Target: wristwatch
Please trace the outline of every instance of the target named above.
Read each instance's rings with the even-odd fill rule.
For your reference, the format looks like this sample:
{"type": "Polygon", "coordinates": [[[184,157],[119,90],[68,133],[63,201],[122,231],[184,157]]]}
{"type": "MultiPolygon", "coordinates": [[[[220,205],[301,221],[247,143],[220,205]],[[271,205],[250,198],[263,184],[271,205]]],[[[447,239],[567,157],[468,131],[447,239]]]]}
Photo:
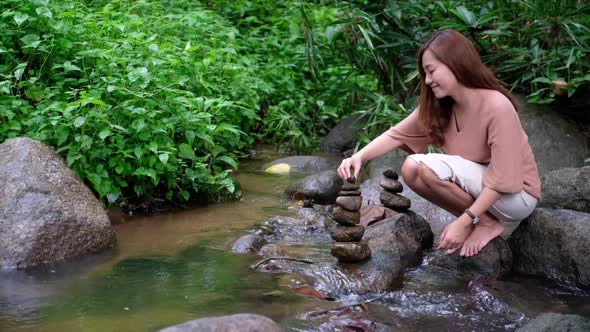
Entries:
{"type": "Polygon", "coordinates": [[[470,217],[472,218],[472,224],[474,225],[478,223],[479,221],[479,217],[474,215],[469,209],[466,209],[464,212],[470,217]]]}

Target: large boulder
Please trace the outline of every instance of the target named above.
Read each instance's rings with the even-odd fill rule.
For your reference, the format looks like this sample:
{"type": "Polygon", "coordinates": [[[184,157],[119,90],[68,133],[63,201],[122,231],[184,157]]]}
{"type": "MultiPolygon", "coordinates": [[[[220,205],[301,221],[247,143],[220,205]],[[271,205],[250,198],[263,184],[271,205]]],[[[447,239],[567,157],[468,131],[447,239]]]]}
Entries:
{"type": "Polygon", "coordinates": [[[208,317],[190,321],[177,325],[162,329],[160,332],[244,332],[279,332],[283,331],[279,325],[269,318],[255,314],[235,314],[235,315],[216,317],[208,317]]]}
{"type": "Polygon", "coordinates": [[[528,136],[530,144],[534,153],[540,175],[543,175],[553,170],[570,167],[582,167],[584,164],[584,160],[590,153],[586,137],[582,134],[580,129],[576,123],[567,120],[557,111],[546,105],[537,105],[521,103],[518,112],[524,129],[528,136]]]}
{"type": "Polygon", "coordinates": [[[407,269],[417,265],[421,262],[423,250],[432,247],[433,235],[427,222],[415,213],[401,213],[393,217],[381,220],[367,227],[363,238],[368,244],[371,251],[371,258],[364,262],[352,264],[340,264],[339,266],[350,280],[337,288],[339,292],[361,294],[371,292],[381,292],[393,289],[399,286],[402,277],[407,269]]]}
{"type": "Polygon", "coordinates": [[[505,276],[511,272],[513,261],[512,253],[508,243],[502,237],[498,237],[489,243],[476,255],[469,257],[460,256],[460,249],[450,256],[443,251],[437,251],[429,254],[428,264],[445,268],[451,270],[459,271],[463,273],[479,275],[498,278],[499,277],[505,276]]]}
{"type": "Polygon", "coordinates": [[[334,202],[343,183],[342,179],[340,178],[335,170],[329,170],[320,173],[308,176],[288,186],[288,187],[285,191],[287,195],[292,196],[294,193],[299,192],[303,193],[307,199],[311,199],[318,203],[330,203],[334,202]]]}
{"type": "Polygon", "coordinates": [[[315,156],[291,156],[289,157],[283,158],[264,164],[261,168],[262,171],[266,171],[272,173],[292,173],[290,172],[310,174],[337,168],[324,158],[315,156]]]}
{"type": "Polygon", "coordinates": [[[365,117],[353,116],[347,118],[336,126],[324,137],[320,141],[320,147],[323,152],[341,152],[353,148],[356,143],[355,139],[357,134],[360,129],[366,122],[365,117]]]}
{"type": "Polygon", "coordinates": [[[43,264],[50,264],[72,258],[99,252],[113,246],[116,240],[114,231],[105,210],[102,205],[74,172],[69,169],[61,157],[51,148],[37,141],[25,138],[15,138],[0,144],[0,155],[3,159],[0,168],[0,266],[7,268],[27,268],[43,264]]]}
{"type": "Polygon", "coordinates": [[[590,213],[590,166],[579,168],[566,168],[553,171],[548,173],[542,177],[542,183],[543,193],[541,201],[539,203],[539,207],[566,209],[590,213]]]}
{"type": "Polygon", "coordinates": [[[513,267],[516,272],[531,275],[542,275],[557,281],[574,284],[581,287],[590,288],[590,214],[568,210],[537,208],[529,218],[525,219],[511,237],[509,241],[513,254],[514,263],[513,267]]]}
{"type": "Polygon", "coordinates": [[[547,313],[539,316],[532,320],[526,325],[516,330],[518,332],[551,332],[555,331],[570,332],[585,332],[590,331],[590,321],[580,316],[574,315],[568,315],[553,313],[547,313]]]}

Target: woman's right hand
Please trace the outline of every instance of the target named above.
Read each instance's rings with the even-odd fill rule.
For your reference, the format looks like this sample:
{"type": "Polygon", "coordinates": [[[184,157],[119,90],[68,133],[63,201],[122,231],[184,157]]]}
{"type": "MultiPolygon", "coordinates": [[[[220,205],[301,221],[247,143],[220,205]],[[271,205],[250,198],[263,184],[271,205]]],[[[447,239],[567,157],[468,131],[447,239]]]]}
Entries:
{"type": "Polygon", "coordinates": [[[359,172],[362,166],[362,160],[357,153],[351,157],[344,159],[340,165],[337,170],[338,174],[344,181],[353,175],[358,179],[359,172]],[[353,172],[350,172],[352,168],[353,172]]]}

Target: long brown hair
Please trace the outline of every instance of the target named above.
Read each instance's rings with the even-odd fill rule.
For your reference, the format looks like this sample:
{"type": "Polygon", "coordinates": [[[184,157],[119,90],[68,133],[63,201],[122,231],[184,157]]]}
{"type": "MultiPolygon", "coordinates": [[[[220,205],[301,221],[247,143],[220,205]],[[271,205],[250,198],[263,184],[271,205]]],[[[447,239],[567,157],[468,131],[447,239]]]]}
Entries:
{"type": "Polygon", "coordinates": [[[444,145],[444,133],[450,122],[454,100],[449,96],[439,99],[435,97],[429,86],[425,84],[425,72],[422,66],[422,58],[425,51],[429,49],[439,61],[447,65],[460,83],[466,87],[497,90],[503,94],[509,99],[516,109],[517,105],[514,99],[507,90],[500,84],[491,70],[483,64],[473,44],[462,34],[452,29],[445,29],[436,33],[425,43],[420,48],[418,54],[418,67],[421,79],[421,85],[419,101],[419,119],[421,124],[430,131],[429,135],[437,146],[444,145]]]}

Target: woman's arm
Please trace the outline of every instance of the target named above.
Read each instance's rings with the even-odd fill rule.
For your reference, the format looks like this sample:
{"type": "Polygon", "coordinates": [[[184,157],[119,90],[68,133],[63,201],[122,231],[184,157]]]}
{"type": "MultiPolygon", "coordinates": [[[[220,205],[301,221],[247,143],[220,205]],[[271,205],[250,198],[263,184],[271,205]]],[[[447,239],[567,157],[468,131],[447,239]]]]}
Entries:
{"type": "Polygon", "coordinates": [[[368,161],[383,155],[390,151],[391,151],[402,146],[402,142],[389,136],[385,131],[384,133],[377,137],[366,146],[351,157],[343,160],[337,171],[341,178],[346,179],[353,175],[358,178],[362,165],[368,161]],[[351,168],[353,171],[351,174],[351,168]]]}
{"type": "Polygon", "coordinates": [[[490,209],[490,207],[500,198],[501,194],[493,189],[485,187],[480,194],[474,202],[469,209],[475,216],[480,216],[490,209]]]}

